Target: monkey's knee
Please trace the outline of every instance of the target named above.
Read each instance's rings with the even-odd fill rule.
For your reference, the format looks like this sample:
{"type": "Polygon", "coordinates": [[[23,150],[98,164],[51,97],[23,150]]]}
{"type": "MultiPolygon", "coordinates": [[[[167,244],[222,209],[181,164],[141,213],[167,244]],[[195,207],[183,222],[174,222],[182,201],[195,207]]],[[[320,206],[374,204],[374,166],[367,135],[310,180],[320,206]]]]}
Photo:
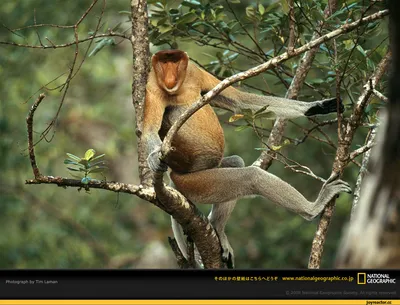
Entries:
{"type": "Polygon", "coordinates": [[[179,174],[171,171],[170,177],[175,189],[182,193],[185,197],[191,201],[196,202],[201,198],[203,191],[206,189],[204,183],[206,182],[205,179],[196,179],[196,175],[190,174],[179,174]]]}
{"type": "Polygon", "coordinates": [[[221,162],[220,168],[221,167],[235,167],[233,168],[245,167],[245,163],[243,159],[240,156],[236,155],[232,155],[232,156],[225,157],[221,162]]]}

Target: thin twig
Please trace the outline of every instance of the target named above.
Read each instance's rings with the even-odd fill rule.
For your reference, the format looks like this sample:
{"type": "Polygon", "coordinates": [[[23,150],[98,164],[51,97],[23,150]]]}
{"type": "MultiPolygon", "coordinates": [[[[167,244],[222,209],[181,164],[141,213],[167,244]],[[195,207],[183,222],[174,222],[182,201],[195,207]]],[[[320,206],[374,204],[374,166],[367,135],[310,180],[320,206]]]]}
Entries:
{"type": "Polygon", "coordinates": [[[28,140],[28,148],[30,161],[34,176],[37,179],[41,177],[41,174],[39,170],[37,165],[34,151],[33,134],[33,117],[35,112],[37,108],[44,98],[45,96],[44,94],[40,94],[39,96],[32,106],[26,119],[27,124],[28,140]]]}

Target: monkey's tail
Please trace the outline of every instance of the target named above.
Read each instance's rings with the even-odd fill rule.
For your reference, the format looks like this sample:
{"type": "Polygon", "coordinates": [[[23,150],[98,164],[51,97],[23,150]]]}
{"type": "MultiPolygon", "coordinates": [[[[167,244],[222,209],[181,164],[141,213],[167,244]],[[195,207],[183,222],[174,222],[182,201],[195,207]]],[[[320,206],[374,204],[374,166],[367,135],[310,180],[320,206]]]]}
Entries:
{"type": "MultiPolygon", "coordinates": [[[[180,250],[185,258],[188,259],[188,253],[187,248],[186,237],[180,224],[171,216],[171,222],[173,234],[176,241],[180,250]]],[[[197,248],[195,248],[195,257],[196,267],[202,269],[204,268],[203,265],[201,258],[198,252],[197,248]]]]}

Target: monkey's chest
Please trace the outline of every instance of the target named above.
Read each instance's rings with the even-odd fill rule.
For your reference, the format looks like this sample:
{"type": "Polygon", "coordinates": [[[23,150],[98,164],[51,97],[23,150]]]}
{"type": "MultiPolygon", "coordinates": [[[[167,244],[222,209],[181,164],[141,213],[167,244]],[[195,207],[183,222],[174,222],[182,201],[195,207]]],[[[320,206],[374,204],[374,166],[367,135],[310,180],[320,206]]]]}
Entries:
{"type": "MultiPolygon", "coordinates": [[[[171,154],[167,161],[172,170],[179,172],[191,172],[211,168],[218,166],[223,156],[224,148],[224,137],[222,128],[216,115],[211,106],[206,105],[184,123],[171,143],[175,149],[171,154]]],[[[159,133],[162,140],[172,125],[187,108],[187,106],[170,106],[165,111],[161,128],[159,133]]]]}

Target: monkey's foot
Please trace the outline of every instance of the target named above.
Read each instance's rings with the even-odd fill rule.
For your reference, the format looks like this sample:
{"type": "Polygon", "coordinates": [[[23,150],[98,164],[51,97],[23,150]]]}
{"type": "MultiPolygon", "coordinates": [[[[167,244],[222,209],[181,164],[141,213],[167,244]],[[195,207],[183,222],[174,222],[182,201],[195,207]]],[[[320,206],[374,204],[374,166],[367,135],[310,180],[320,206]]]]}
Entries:
{"type": "Polygon", "coordinates": [[[147,163],[148,163],[150,169],[154,172],[163,172],[167,171],[168,167],[166,163],[160,160],[161,151],[161,147],[158,147],[150,153],[147,159],[147,163]]]}
{"type": "Polygon", "coordinates": [[[341,99],[339,100],[339,104],[338,106],[337,99],[335,98],[329,98],[331,99],[326,99],[319,102],[314,106],[307,110],[305,114],[306,116],[310,116],[328,114],[333,112],[337,112],[339,110],[339,114],[340,113],[344,112],[345,109],[341,99]]]}
{"type": "Polygon", "coordinates": [[[225,232],[217,232],[218,234],[222,250],[222,261],[228,265],[226,266],[230,269],[233,269],[234,267],[234,253],[233,249],[230,244],[226,235],[225,232]]]}
{"type": "Polygon", "coordinates": [[[321,190],[317,200],[314,205],[311,211],[307,215],[303,215],[304,219],[311,220],[320,214],[328,203],[335,197],[337,198],[341,192],[345,192],[351,194],[352,190],[351,186],[346,182],[342,180],[337,179],[338,175],[333,175],[326,181],[321,190]]]}

